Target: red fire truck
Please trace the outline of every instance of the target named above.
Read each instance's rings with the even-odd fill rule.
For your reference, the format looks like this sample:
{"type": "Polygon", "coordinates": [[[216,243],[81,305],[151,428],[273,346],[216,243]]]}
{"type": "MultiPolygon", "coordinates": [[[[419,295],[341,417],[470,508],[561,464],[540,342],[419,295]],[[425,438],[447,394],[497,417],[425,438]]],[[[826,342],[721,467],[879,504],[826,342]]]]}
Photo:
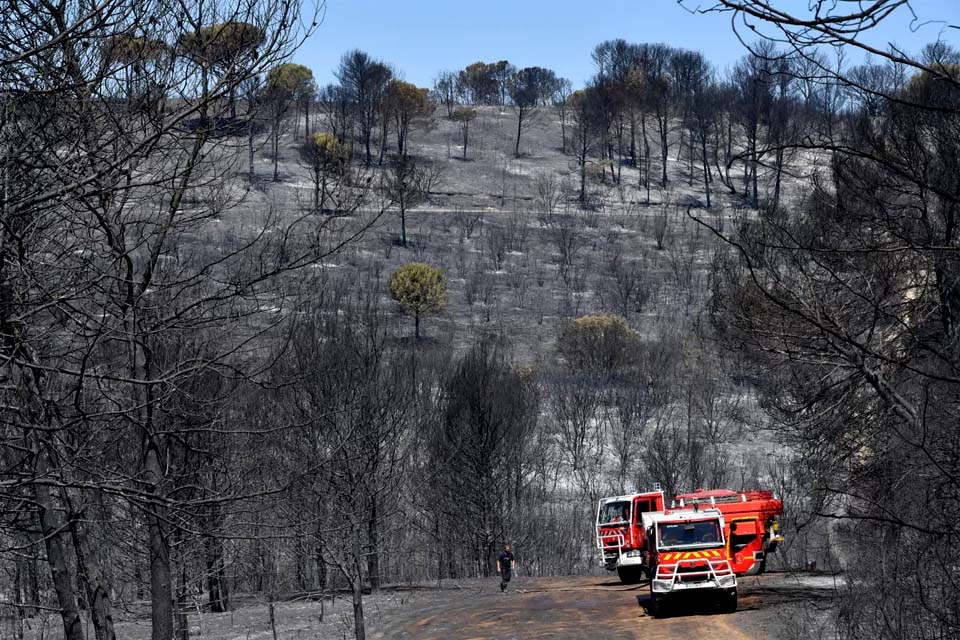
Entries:
{"type": "MultiPolygon", "coordinates": [[[[783,539],[780,534],[778,518],[782,513],[782,502],[769,491],[736,492],[728,490],[699,490],[695,492],[677,495],[669,505],[673,510],[697,507],[716,509],[724,516],[724,531],[725,549],[736,575],[752,575],[764,572],[767,554],[772,553],[783,539]]],[[[606,569],[617,572],[623,583],[633,583],[644,577],[651,577],[653,564],[650,558],[651,550],[648,538],[649,523],[644,525],[643,514],[663,513],[666,507],[663,492],[658,489],[652,492],[631,494],[604,498],[598,504],[596,526],[596,542],[606,569]]]]}
{"type": "Polygon", "coordinates": [[[599,501],[597,510],[596,531],[596,544],[600,551],[603,564],[607,570],[616,571],[622,582],[632,583],[650,575],[647,558],[648,548],[645,527],[642,520],[644,514],[664,511],[664,494],[659,489],[651,492],[631,494],[604,498],[599,501]]]}
{"type": "Polygon", "coordinates": [[[779,519],[783,512],[782,502],[769,491],[755,491],[737,492],[729,490],[699,490],[692,493],[680,494],[675,497],[675,502],[682,506],[696,504],[703,508],[716,508],[723,514],[726,525],[724,533],[728,544],[727,550],[736,575],[755,575],[765,572],[767,554],[774,552],[783,538],[780,532],[779,519]]]}

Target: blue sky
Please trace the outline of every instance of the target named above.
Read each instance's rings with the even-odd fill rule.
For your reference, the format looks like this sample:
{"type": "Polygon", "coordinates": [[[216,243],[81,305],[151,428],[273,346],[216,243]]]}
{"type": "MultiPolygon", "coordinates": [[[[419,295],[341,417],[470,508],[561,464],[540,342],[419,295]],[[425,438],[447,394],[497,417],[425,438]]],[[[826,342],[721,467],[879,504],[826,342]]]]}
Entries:
{"type": "MultiPolygon", "coordinates": [[[[452,0],[327,0],[325,18],[317,31],[294,56],[294,60],[311,67],[320,85],[333,81],[333,72],[342,53],[357,47],[393,65],[407,81],[430,87],[437,71],[459,69],[477,60],[490,61],[506,59],[519,67],[537,65],[551,68],[578,87],[594,72],[589,54],[594,46],[605,39],[622,38],[632,42],[666,42],[675,46],[701,50],[719,69],[732,64],[744,51],[732,32],[728,15],[693,15],[672,0],[605,0],[589,2],[568,0],[482,0],[471,2],[452,0]]],[[[902,17],[870,36],[872,43],[892,42],[913,51],[940,35],[960,48],[960,30],[933,23],[910,30],[910,15],[902,11],[902,17]]],[[[960,0],[912,0],[919,19],[960,25],[960,0]]],[[[776,5],[805,4],[807,0],[777,0],[776,5]]],[[[710,0],[691,0],[687,6],[710,4],[710,0]]]]}

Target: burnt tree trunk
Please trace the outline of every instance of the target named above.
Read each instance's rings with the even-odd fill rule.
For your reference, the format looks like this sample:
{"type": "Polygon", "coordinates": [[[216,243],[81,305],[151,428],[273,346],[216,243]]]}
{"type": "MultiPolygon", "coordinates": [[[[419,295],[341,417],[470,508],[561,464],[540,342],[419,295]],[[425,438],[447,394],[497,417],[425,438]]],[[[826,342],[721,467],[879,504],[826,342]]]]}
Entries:
{"type": "Polygon", "coordinates": [[[710,174],[706,142],[706,134],[701,139],[701,158],[703,167],[703,178],[705,190],[706,204],[706,208],[711,208],[710,174]]]}
{"type": "Polygon", "coordinates": [[[516,139],[515,146],[515,157],[519,157],[520,153],[519,149],[520,145],[523,117],[524,119],[524,109],[520,108],[518,111],[518,122],[516,139]]]}
{"type": "Polygon", "coordinates": [[[205,556],[207,576],[207,585],[209,597],[209,607],[211,612],[221,613],[229,610],[228,586],[226,581],[223,542],[218,538],[210,534],[205,541],[205,556]]]}
{"type": "Polygon", "coordinates": [[[363,607],[363,595],[362,572],[360,562],[361,556],[361,545],[359,537],[359,532],[355,531],[353,535],[353,557],[351,562],[352,570],[352,575],[350,576],[352,596],[352,602],[354,618],[354,628],[355,640],[366,640],[365,631],[365,623],[363,607]]]}
{"type": "Polygon", "coordinates": [[[368,559],[367,568],[370,585],[372,591],[378,591],[380,587],[380,570],[379,545],[379,527],[377,501],[375,497],[372,501],[368,524],[368,540],[370,549],[368,559]]]}
{"type": "Polygon", "coordinates": [[[181,566],[180,580],[177,592],[177,606],[176,617],[177,623],[176,636],[178,640],[189,640],[190,636],[187,612],[187,589],[186,570],[185,566],[181,566]]]}
{"type": "MultiPolygon", "coordinates": [[[[171,567],[169,543],[164,529],[165,515],[161,506],[155,503],[148,505],[146,515],[148,534],[150,567],[152,640],[169,640],[174,636],[173,619],[173,600],[171,567]]],[[[145,477],[150,493],[157,494],[163,474],[162,460],[155,435],[148,435],[144,444],[145,450],[145,477]]]]}
{"type": "Polygon", "coordinates": [[[97,640],[115,640],[116,636],[112,616],[112,607],[109,595],[109,584],[95,549],[91,547],[83,520],[83,514],[74,513],[68,496],[64,495],[64,500],[70,510],[69,527],[76,556],[78,576],[85,590],[92,622],[97,640]]]}
{"type": "MultiPolygon", "coordinates": [[[[45,544],[48,563],[55,592],[57,596],[64,633],[65,640],[85,640],[76,596],[75,581],[72,577],[67,559],[66,546],[63,539],[65,527],[56,515],[49,489],[46,485],[38,484],[34,486],[34,499],[37,505],[39,521],[45,544]]],[[[45,461],[45,455],[41,451],[40,458],[45,461]]]]}

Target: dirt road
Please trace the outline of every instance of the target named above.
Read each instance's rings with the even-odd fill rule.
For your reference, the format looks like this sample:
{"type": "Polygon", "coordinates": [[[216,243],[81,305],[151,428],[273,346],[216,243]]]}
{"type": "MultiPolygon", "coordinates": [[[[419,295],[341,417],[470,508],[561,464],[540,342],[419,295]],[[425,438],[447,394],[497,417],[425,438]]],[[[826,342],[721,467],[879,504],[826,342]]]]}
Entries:
{"type": "Polygon", "coordinates": [[[824,589],[811,589],[776,576],[765,575],[759,578],[746,578],[741,583],[738,613],[722,615],[709,607],[679,607],[667,618],[655,619],[646,613],[647,586],[625,586],[614,580],[595,577],[517,579],[507,593],[500,593],[494,581],[487,587],[456,592],[387,617],[381,631],[372,635],[376,640],[478,640],[482,639],[513,640],[637,639],[654,640],[663,638],[692,639],[754,640],[758,637],[778,637],[776,627],[786,619],[784,605],[830,598],[824,589]]]}

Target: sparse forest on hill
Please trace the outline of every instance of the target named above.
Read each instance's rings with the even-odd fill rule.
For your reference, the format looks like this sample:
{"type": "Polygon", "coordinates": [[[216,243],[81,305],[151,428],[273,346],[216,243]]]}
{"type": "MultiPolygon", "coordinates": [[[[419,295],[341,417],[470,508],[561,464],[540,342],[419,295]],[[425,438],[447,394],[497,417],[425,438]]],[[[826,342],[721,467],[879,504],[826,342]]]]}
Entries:
{"type": "Polygon", "coordinates": [[[274,602],[344,593],[351,606],[347,633],[365,639],[370,600],[387,586],[490,576],[502,542],[513,542],[521,575],[579,575],[600,571],[593,530],[597,499],[662,482],[667,492],[713,487],[774,489],[784,500],[784,543],[770,566],[846,571],[829,623],[842,638],[952,638],[960,634],[960,482],[960,52],[942,40],[916,53],[869,48],[855,34],[899,15],[907,0],[841,1],[791,16],[759,0],[716,0],[751,36],[749,49],[732,69],[716,69],[701,53],[658,43],[601,42],[592,51],[596,74],[580,89],[548,68],[490,61],[438,72],[431,88],[405,82],[402,71],[357,49],[343,53],[332,85],[317,87],[312,69],[289,61],[298,44],[318,30],[320,8],[292,0],[0,1],[0,478],[0,638],[190,638],[205,617],[267,601],[275,639],[274,602]],[[833,50],[873,54],[873,62],[855,67],[831,57],[833,50]]]}

